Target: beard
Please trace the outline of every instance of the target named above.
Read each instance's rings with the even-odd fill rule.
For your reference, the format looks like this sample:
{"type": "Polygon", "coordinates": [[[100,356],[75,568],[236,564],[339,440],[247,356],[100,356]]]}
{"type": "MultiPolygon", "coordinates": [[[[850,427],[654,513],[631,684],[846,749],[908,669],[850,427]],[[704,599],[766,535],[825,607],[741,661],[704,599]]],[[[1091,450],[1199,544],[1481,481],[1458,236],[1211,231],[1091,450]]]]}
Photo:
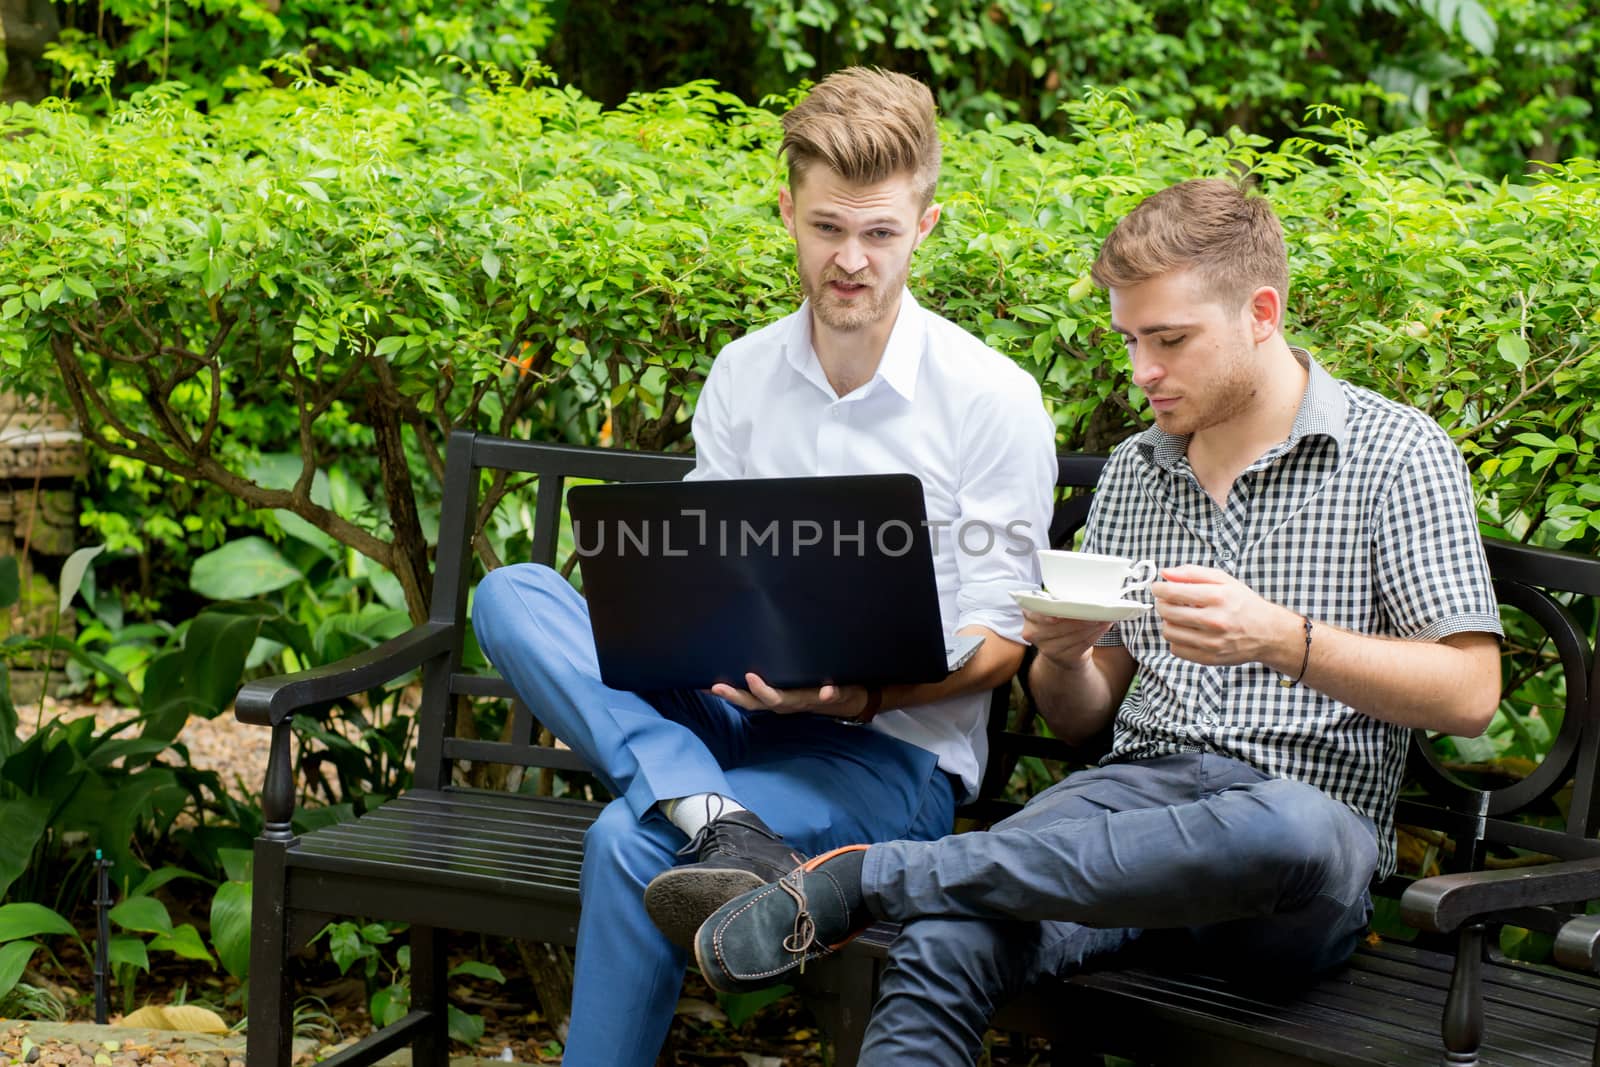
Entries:
{"type": "Polygon", "coordinates": [[[1260,371],[1249,357],[1246,339],[1240,338],[1228,345],[1228,356],[1203,388],[1192,386],[1185,390],[1182,403],[1176,411],[1154,413],[1154,422],[1164,431],[1175,436],[1188,436],[1228,422],[1247,410],[1256,402],[1260,371]]]}
{"type": "Polygon", "coordinates": [[[865,329],[881,322],[897,310],[897,303],[909,272],[909,259],[895,277],[877,282],[869,268],[850,275],[833,267],[826,268],[817,280],[801,263],[800,276],[804,295],[811,302],[813,313],[820,322],[833,330],[854,331],[865,329]],[[865,289],[848,302],[837,297],[828,286],[832,282],[861,285],[865,289]]]}

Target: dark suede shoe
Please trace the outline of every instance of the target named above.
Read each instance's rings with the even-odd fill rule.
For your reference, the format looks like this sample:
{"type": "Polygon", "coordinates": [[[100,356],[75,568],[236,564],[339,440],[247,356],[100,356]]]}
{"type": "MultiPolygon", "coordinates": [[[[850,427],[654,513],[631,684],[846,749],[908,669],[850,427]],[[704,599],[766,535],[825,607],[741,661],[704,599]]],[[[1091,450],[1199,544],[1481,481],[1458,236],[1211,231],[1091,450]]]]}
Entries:
{"type": "Polygon", "coordinates": [[[676,946],[689,948],[699,927],[712,912],[732,898],[784,876],[803,862],[804,857],[790,848],[752,812],[745,810],[722,816],[707,823],[679,854],[698,856],[697,862],[678,866],[661,873],[648,884],[644,896],[645,907],[655,924],[676,946]]]}
{"type": "Polygon", "coordinates": [[[699,929],[694,944],[696,960],[704,978],[715,989],[728,993],[752,991],[781,983],[791,971],[803,971],[806,963],[834,952],[860,933],[873,919],[864,906],[859,881],[859,864],[849,865],[856,876],[839,881],[824,865],[844,853],[865,851],[866,845],[851,845],[817,856],[778,881],[724,903],[699,929]]]}

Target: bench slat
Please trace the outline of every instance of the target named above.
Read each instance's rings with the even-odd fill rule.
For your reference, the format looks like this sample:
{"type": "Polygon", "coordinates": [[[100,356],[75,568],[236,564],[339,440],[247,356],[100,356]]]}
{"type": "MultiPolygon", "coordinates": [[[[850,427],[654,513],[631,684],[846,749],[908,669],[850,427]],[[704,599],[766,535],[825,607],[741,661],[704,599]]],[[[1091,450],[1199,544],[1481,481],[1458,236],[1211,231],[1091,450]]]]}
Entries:
{"type": "MultiPolygon", "coordinates": [[[[1254,1043],[1270,1034],[1271,1044],[1284,1050],[1304,1045],[1296,1054],[1313,1063],[1437,1063],[1441,1052],[1438,1025],[1449,980],[1451,957],[1403,945],[1361,949],[1348,965],[1307,988],[1276,1000],[1215,977],[1116,969],[1073,977],[1067,983],[1075,996],[1086,990],[1097,1011],[1135,1010],[1119,1006],[1130,1000],[1172,1023],[1217,1032],[1248,1030],[1254,1043]]],[[[1486,1063],[1586,1064],[1600,1010],[1600,984],[1576,978],[1543,974],[1515,964],[1492,964],[1485,970],[1486,1063]]]]}
{"type": "Polygon", "coordinates": [[[571,906],[576,909],[577,874],[581,864],[583,834],[600,810],[599,805],[571,800],[468,791],[418,791],[397,799],[357,819],[313,831],[298,838],[286,858],[291,865],[348,871],[362,869],[408,871],[416,880],[440,884],[485,879],[494,884],[506,881],[525,881],[542,892],[558,888],[573,895],[571,906]]]}
{"type": "Polygon", "coordinates": [[[464,858],[481,857],[486,864],[502,860],[509,864],[530,860],[567,862],[576,867],[582,856],[581,841],[540,841],[534,838],[486,835],[464,840],[450,829],[406,826],[380,826],[352,824],[321,831],[303,847],[330,855],[340,848],[351,850],[362,848],[399,852],[411,852],[425,862],[432,856],[443,858],[464,858]]]}

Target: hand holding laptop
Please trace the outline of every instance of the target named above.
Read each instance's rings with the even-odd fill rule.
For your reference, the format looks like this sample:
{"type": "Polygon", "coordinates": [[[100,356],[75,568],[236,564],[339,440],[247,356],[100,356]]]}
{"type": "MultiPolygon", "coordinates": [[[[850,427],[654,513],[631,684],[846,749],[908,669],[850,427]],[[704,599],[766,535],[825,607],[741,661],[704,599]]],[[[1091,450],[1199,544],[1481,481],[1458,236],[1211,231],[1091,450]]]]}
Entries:
{"type": "Polygon", "coordinates": [[[748,711],[768,710],[779,714],[812,713],[841,718],[854,718],[862,715],[868,700],[868,688],[860,686],[823,685],[819,688],[779,689],[770,686],[756,673],[748,673],[744,676],[749,689],[740,689],[725,683],[718,683],[711,688],[710,692],[748,711]]]}

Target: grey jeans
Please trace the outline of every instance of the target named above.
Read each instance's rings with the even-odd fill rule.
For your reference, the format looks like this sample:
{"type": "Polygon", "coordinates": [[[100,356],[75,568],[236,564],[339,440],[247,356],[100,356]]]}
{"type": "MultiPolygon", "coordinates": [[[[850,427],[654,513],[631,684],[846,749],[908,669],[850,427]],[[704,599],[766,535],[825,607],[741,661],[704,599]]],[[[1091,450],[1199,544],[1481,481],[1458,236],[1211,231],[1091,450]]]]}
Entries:
{"type": "Polygon", "coordinates": [[[1189,753],[1090,769],[1067,777],[990,831],[949,836],[934,842],[896,842],[873,846],[864,858],[863,881],[867,902],[878,916],[906,924],[890,955],[860,1063],[865,1067],[906,1063],[971,1065],[978,1056],[989,1016],[1004,1001],[1040,977],[1065,974],[1141,941],[1140,955],[1173,958],[1210,945],[1227,946],[1221,957],[1247,960],[1257,974],[1307,975],[1339,963],[1351,953],[1371,917],[1368,890],[1379,856],[1372,823],[1312,786],[1266,776],[1245,763],[1212,754],[1189,753]]]}

